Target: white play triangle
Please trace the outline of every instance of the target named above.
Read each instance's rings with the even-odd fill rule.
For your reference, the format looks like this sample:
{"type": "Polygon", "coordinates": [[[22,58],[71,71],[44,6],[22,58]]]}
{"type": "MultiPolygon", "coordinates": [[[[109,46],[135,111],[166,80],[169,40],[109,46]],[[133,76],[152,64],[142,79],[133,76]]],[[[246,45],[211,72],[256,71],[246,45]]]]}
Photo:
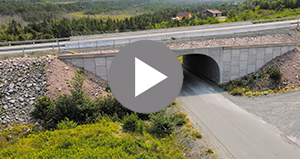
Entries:
{"type": "Polygon", "coordinates": [[[135,97],[136,97],[143,93],[154,86],[166,79],[167,78],[169,78],[163,74],[152,67],[145,63],[139,59],[135,57],[135,97]]]}

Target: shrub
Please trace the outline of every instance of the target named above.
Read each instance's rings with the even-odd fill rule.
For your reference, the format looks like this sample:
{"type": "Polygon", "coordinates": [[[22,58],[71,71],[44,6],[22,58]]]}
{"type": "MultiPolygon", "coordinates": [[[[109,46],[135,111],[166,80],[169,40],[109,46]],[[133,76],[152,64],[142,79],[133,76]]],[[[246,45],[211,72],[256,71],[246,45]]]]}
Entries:
{"type": "Polygon", "coordinates": [[[114,116],[111,117],[112,121],[114,122],[118,122],[120,120],[116,112],[114,115],[114,116]]]}
{"type": "Polygon", "coordinates": [[[213,153],[212,149],[208,149],[206,153],[207,154],[213,154],[214,152],[213,153]]]}
{"type": "Polygon", "coordinates": [[[148,132],[155,135],[159,137],[164,137],[171,134],[174,129],[175,124],[171,122],[171,120],[169,116],[164,114],[165,113],[160,112],[155,114],[150,114],[150,123],[148,128],[148,132]]]}
{"type": "Polygon", "coordinates": [[[248,92],[246,92],[245,95],[247,96],[252,95],[252,92],[250,91],[248,92]]]}
{"type": "Polygon", "coordinates": [[[57,128],[60,130],[65,129],[71,129],[77,127],[77,123],[73,121],[71,121],[67,118],[64,119],[66,120],[59,122],[61,123],[57,124],[57,128]]]}
{"type": "Polygon", "coordinates": [[[135,114],[130,114],[132,115],[128,115],[124,117],[124,122],[123,126],[122,126],[125,131],[127,131],[136,132],[138,129],[139,124],[138,124],[140,121],[137,115],[135,114]]]}
{"type": "Polygon", "coordinates": [[[96,118],[96,114],[100,111],[96,111],[99,109],[95,104],[95,102],[88,97],[84,92],[83,88],[84,78],[77,71],[75,75],[72,79],[71,84],[72,88],[70,90],[72,95],[60,95],[57,99],[53,101],[48,97],[45,96],[41,98],[39,98],[34,110],[31,114],[32,117],[36,119],[41,119],[43,127],[46,129],[56,128],[58,123],[59,123],[66,118],[75,122],[78,124],[83,124],[88,123],[89,120],[96,118]]]}
{"type": "Polygon", "coordinates": [[[262,94],[264,95],[268,95],[269,91],[263,91],[262,94]]]}
{"type": "Polygon", "coordinates": [[[270,78],[276,81],[282,80],[281,79],[283,75],[281,72],[279,67],[274,67],[276,68],[272,68],[268,70],[269,75],[270,73],[270,78]]]}
{"type": "MultiPolygon", "coordinates": [[[[122,106],[112,95],[104,96],[94,99],[90,98],[84,91],[84,79],[80,73],[76,72],[75,76],[71,79],[73,80],[69,82],[72,86],[70,89],[71,95],[63,94],[53,101],[47,97],[39,98],[34,110],[31,114],[34,119],[42,119],[42,126],[46,129],[50,129],[57,128],[57,124],[66,118],[70,120],[75,122],[80,125],[95,122],[99,116],[107,115],[111,119],[114,121],[118,121],[127,115],[133,113],[132,111],[122,106]]],[[[148,114],[137,113],[138,117],[144,120],[149,119],[148,114]]]]}
{"type": "Polygon", "coordinates": [[[34,119],[41,119],[43,121],[42,125],[47,128],[54,127],[55,123],[55,117],[56,117],[54,113],[55,110],[54,103],[49,97],[43,96],[45,97],[39,98],[38,99],[37,104],[33,105],[34,109],[30,114],[34,119]]]}
{"type": "Polygon", "coordinates": [[[240,80],[233,82],[233,84],[239,87],[242,87],[244,85],[242,81],[240,80]]]}
{"type": "Polygon", "coordinates": [[[181,126],[187,123],[186,118],[187,114],[186,114],[182,112],[177,112],[170,115],[170,117],[171,121],[174,122],[175,125],[177,126],[181,126]]]}
{"type": "Polygon", "coordinates": [[[85,71],[82,69],[77,69],[77,73],[81,75],[86,75],[85,71]]]}
{"type": "Polygon", "coordinates": [[[201,133],[199,132],[201,131],[196,130],[198,131],[193,131],[192,134],[194,137],[201,139],[202,137],[201,133]]]}
{"type": "Polygon", "coordinates": [[[235,95],[242,95],[244,93],[244,89],[240,87],[236,87],[238,88],[234,88],[230,93],[230,94],[235,95]]]}
{"type": "Polygon", "coordinates": [[[110,86],[106,86],[105,89],[106,92],[111,92],[110,86]]]}

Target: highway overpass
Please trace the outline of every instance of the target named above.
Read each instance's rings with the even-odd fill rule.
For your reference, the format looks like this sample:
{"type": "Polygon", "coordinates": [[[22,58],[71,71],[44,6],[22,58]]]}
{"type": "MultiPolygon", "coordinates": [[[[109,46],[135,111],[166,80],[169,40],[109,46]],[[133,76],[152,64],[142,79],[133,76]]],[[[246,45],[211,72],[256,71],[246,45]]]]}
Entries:
{"type": "Polygon", "coordinates": [[[120,45],[130,43],[135,41],[144,40],[152,40],[161,41],[165,39],[171,39],[172,37],[179,38],[205,37],[213,36],[228,35],[240,33],[260,31],[269,30],[289,28],[293,25],[297,23],[297,20],[292,20],[290,21],[286,21],[276,22],[257,24],[252,24],[249,22],[245,22],[229,23],[208,25],[191,27],[175,28],[164,29],[164,32],[160,29],[148,31],[133,32],[125,33],[105,34],[93,36],[88,36],[72,37],[70,41],[66,41],[51,43],[41,43],[26,45],[21,45],[0,47],[0,54],[12,52],[33,51],[31,50],[40,51],[59,49],[61,50],[68,49],[75,49],[89,47],[97,47],[113,45],[120,45]]]}
{"type": "MultiPolygon", "coordinates": [[[[215,47],[204,48],[188,49],[179,49],[173,50],[177,56],[183,56],[183,61],[187,67],[189,67],[210,79],[216,83],[224,83],[238,78],[244,76],[249,73],[257,71],[265,64],[271,60],[275,57],[283,54],[287,52],[296,48],[297,43],[285,43],[283,44],[253,45],[241,46],[215,47]]],[[[108,81],[108,73],[111,62],[115,54],[111,54],[86,54],[60,55],[59,58],[63,60],[67,61],[79,67],[82,67],[108,81]]]]}
{"type": "MultiPolygon", "coordinates": [[[[300,154],[300,149],[297,144],[290,140],[282,133],[275,131],[263,122],[239,107],[227,99],[221,94],[222,90],[218,89],[217,83],[223,83],[228,81],[258,70],[261,66],[277,56],[296,48],[296,43],[289,44],[277,44],[263,45],[241,46],[188,49],[174,50],[177,56],[183,56],[184,69],[184,79],[182,89],[176,100],[188,112],[190,121],[193,122],[196,128],[200,128],[202,132],[210,142],[215,146],[213,150],[222,158],[243,159],[263,159],[267,158],[278,159],[286,158],[293,159],[298,159],[300,154]]],[[[59,59],[67,61],[85,69],[99,76],[104,79],[108,80],[108,71],[115,54],[80,54],[60,55],[59,59]]]]}

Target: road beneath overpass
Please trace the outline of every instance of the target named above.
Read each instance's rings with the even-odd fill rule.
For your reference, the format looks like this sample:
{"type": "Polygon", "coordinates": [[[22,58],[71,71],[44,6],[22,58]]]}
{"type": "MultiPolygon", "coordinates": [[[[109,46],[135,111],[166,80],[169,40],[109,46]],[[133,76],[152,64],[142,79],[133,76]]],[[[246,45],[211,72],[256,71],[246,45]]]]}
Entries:
{"type": "Polygon", "coordinates": [[[299,159],[300,154],[300,150],[299,146],[287,139],[285,135],[274,130],[266,124],[259,120],[224,97],[218,88],[207,80],[199,78],[184,69],[184,83],[181,91],[177,99],[180,104],[188,113],[192,120],[199,124],[202,130],[206,130],[205,134],[209,139],[210,142],[217,144],[219,156],[225,158],[248,159],[293,159],[299,159]]]}

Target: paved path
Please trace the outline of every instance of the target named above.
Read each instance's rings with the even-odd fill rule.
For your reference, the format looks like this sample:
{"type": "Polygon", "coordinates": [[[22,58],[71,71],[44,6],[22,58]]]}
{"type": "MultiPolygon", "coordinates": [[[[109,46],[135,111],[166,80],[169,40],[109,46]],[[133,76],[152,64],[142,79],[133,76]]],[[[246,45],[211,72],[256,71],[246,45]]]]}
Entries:
{"type": "Polygon", "coordinates": [[[213,135],[216,140],[223,146],[223,150],[227,150],[230,155],[223,158],[252,159],[300,159],[300,150],[299,146],[292,142],[284,135],[272,129],[266,124],[262,122],[224,97],[223,95],[200,79],[188,72],[184,71],[185,78],[182,90],[177,100],[178,100],[182,107],[195,115],[197,123],[202,123],[202,127],[206,127],[213,135]]]}

